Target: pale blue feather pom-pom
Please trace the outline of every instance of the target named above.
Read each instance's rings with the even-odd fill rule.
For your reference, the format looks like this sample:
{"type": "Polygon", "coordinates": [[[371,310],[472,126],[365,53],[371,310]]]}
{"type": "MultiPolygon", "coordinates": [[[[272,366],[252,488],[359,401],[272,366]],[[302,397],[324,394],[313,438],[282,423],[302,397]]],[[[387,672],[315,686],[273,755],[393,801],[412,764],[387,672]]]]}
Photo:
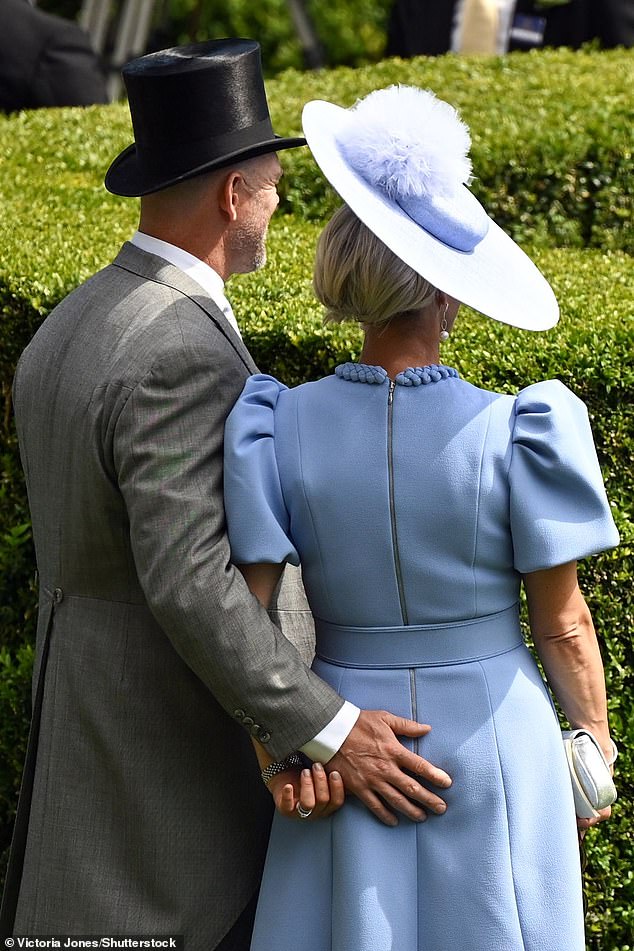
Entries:
{"type": "Polygon", "coordinates": [[[382,189],[393,199],[431,195],[452,195],[461,185],[470,183],[472,168],[468,154],[471,142],[468,128],[451,105],[437,98],[431,91],[400,85],[374,91],[356,104],[349,112],[349,121],[339,143],[349,162],[369,183],[382,189]]]}

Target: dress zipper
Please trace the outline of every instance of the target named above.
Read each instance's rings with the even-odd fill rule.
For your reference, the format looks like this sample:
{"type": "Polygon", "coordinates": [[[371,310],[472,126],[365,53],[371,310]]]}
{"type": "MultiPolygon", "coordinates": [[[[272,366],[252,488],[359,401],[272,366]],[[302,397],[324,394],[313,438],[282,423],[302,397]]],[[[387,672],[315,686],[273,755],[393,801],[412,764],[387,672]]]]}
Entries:
{"type": "Polygon", "coordinates": [[[394,498],[394,476],[393,453],[393,405],[395,385],[395,381],[390,380],[388,398],[388,424],[387,428],[388,452],[389,499],[394,563],[403,625],[409,624],[404,591],[399,551],[394,498]]]}
{"type": "MultiPolygon", "coordinates": [[[[395,381],[390,379],[388,399],[388,463],[389,485],[389,499],[394,563],[403,625],[408,625],[409,621],[405,598],[399,550],[394,497],[393,431],[393,405],[395,386],[395,381]]],[[[418,720],[418,711],[415,669],[409,669],[410,683],[411,715],[413,720],[418,720]]],[[[415,754],[419,754],[419,741],[417,737],[412,743],[412,749],[415,754]]]]}

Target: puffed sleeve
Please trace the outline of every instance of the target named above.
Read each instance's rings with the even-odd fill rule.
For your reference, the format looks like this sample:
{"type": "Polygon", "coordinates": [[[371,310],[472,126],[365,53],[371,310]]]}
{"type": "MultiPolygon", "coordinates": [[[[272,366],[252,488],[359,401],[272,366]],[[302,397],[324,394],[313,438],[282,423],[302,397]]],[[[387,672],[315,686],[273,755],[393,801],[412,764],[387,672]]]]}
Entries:
{"type": "Polygon", "coordinates": [[[557,566],[617,545],[619,538],[606,495],[585,405],[559,381],[551,380],[532,385],[520,392],[515,403],[512,455],[509,474],[510,486],[510,516],[515,568],[521,573],[557,566]]]}
{"type": "Polygon", "coordinates": [[[298,554],[289,536],[289,518],[282,492],[275,450],[275,411],[279,396],[287,388],[272,377],[259,374],[248,379],[241,395],[227,419],[225,430],[224,490],[227,524],[233,562],[237,564],[270,563],[278,564],[287,561],[294,565],[300,564],[298,554]]]}

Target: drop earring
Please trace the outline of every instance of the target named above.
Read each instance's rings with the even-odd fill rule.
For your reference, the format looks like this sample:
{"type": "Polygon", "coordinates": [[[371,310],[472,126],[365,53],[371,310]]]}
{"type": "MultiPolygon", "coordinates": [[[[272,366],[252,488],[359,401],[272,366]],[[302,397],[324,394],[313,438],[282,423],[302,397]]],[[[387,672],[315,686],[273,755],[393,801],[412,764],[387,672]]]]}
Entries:
{"type": "Polygon", "coordinates": [[[446,316],[448,308],[448,301],[445,305],[441,322],[441,327],[440,331],[439,338],[441,342],[445,342],[449,338],[450,334],[447,328],[447,323],[446,316]]]}

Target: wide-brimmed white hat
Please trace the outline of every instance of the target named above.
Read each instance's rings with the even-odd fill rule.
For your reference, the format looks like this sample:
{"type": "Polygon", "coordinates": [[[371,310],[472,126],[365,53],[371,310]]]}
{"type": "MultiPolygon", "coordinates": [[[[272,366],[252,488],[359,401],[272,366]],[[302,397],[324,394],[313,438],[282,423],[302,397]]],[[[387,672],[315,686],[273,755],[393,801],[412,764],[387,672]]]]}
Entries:
{"type": "Polygon", "coordinates": [[[560,313],[552,288],[531,260],[509,236],[492,220],[470,190],[471,172],[469,131],[454,108],[429,91],[407,86],[394,86],[372,92],[349,110],[318,99],[305,104],[302,118],[304,135],[318,165],[340,196],[372,232],[402,260],[440,290],[492,318],[523,329],[544,330],[556,325],[560,313]]]}

